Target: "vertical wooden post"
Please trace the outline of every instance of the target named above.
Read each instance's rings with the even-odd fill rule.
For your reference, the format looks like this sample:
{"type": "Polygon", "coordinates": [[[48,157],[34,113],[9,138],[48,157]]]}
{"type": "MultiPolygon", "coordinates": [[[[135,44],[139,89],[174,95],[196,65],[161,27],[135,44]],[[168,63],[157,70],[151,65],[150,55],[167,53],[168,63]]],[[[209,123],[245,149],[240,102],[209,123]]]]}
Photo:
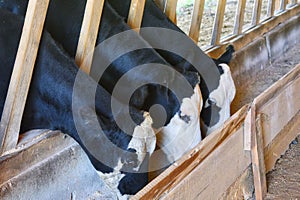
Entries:
{"type": "Polygon", "coordinates": [[[145,4],[145,0],[131,0],[130,11],[129,10],[128,20],[128,24],[131,28],[136,30],[137,32],[140,27],[141,27],[143,16],[145,4]]]}
{"type": "Polygon", "coordinates": [[[254,9],[253,8],[252,23],[250,23],[254,26],[258,24],[259,23],[261,14],[262,0],[255,0],[254,9]]]}
{"type": "Polygon", "coordinates": [[[251,150],[252,164],[253,175],[254,179],[255,195],[257,200],[263,200],[267,192],[266,177],[264,158],[264,147],[262,133],[262,118],[260,114],[258,117],[256,122],[255,111],[255,105],[254,103],[251,109],[252,109],[252,121],[253,125],[252,134],[251,150]]]}
{"type": "Polygon", "coordinates": [[[88,74],[89,74],[91,69],[93,57],[94,50],[98,33],[99,29],[102,12],[103,10],[104,0],[87,0],[84,17],[83,20],[80,35],[76,53],[75,60],[76,64],[80,67],[81,70],[88,74]]]}
{"type": "Polygon", "coordinates": [[[213,31],[212,36],[211,45],[218,45],[220,41],[221,33],[223,25],[224,16],[226,3],[226,0],[219,0],[218,2],[217,11],[215,17],[213,31]]]}
{"type": "Polygon", "coordinates": [[[24,110],[27,96],[31,80],[35,62],[42,33],[44,23],[48,7],[49,0],[29,0],[28,6],[22,33],[11,79],[4,108],[0,125],[0,155],[7,151],[16,147],[18,139],[22,117],[24,110]]]}
{"type": "Polygon", "coordinates": [[[275,1],[277,0],[268,0],[267,15],[269,17],[270,17],[274,16],[275,6],[275,1]]]}
{"type": "Polygon", "coordinates": [[[287,1],[288,0],[281,0],[280,3],[280,11],[284,11],[286,9],[287,1]]]}
{"type": "Polygon", "coordinates": [[[195,0],[194,5],[193,13],[192,17],[191,26],[189,33],[190,38],[197,44],[198,44],[199,37],[201,24],[202,20],[202,16],[203,16],[205,0],[195,0]]]}
{"type": "Polygon", "coordinates": [[[154,0],[154,1],[163,12],[165,12],[166,1],[168,0],[154,0]]]}
{"type": "Polygon", "coordinates": [[[179,0],[167,0],[166,6],[165,13],[173,23],[177,24],[176,13],[177,1],[179,0]]]}
{"type": "Polygon", "coordinates": [[[239,0],[238,2],[238,6],[235,20],[234,33],[234,34],[238,34],[242,33],[244,22],[244,16],[245,12],[246,0],[239,0]]]}

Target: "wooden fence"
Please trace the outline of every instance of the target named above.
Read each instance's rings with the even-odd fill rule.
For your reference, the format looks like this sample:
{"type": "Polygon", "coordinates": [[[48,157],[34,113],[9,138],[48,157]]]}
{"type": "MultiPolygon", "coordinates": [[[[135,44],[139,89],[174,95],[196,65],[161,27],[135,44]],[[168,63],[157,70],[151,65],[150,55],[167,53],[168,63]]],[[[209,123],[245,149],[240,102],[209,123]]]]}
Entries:
{"type": "MultiPolygon", "coordinates": [[[[252,162],[254,175],[254,181],[257,199],[262,199],[266,192],[266,186],[265,173],[273,167],[276,160],[296,135],[300,125],[300,118],[298,114],[300,109],[300,94],[297,90],[300,86],[300,64],[298,66],[254,100],[251,105],[246,105],[233,116],[218,130],[214,132],[186,155],[171,166],[136,195],[132,199],[148,199],[152,198],[177,199],[195,198],[206,199],[215,199],[221,196],[227,189],[244,171],[252,162]],[[290,102],[284,107],[280,106],[282,102],[290,102]],[[284,130],[289,125],[289,131],[284,130]],[[221,170],[226,166],[226,172],[221,170]]],[[[20,43],[0,125],[1,155],[7,154],[17,145],[21,121],[39,44],[48,6],[50,0],[30,0],[27,11],[20,43]]],[[[299,6],[295,1],[291,1],[293,7],[286,9],[287,1],[281,0],[280,5],[281,15],[274,15],[276,0],[270,0],[268,8],[269,24],[257,26],[260,22],[261,0],[256,0],[252,25],[258,27],[250,33],[245,34],[242,29],[245,0],[239,0],[238,12],[235,25],[235,35],[246,34],[242,38],[233,41],[236,48],[240,48],[259,34],[270,29],[282,20],[286,19],[299,12],[299,6]]],[[[104,0],[88,0],[82,26],[76,57],[76,62],[85,72],[89,74],[92,58],[85,59],[94,48],[101,16],[104,0]]],[[[220,37],[226,3],[226,0],[219,0],[214,27],[212,44],[221,46],[207,53],[218,54],[222,48],[220,37]]],[[[139,28],[141,24],[145,0],[132,0],[128,23],[134,28],[139,28]]],[[[190,35],[194,41],[198,41],[204,0],[195,0],[193,17],[190,35]]],[[[160,1],[160,5],[172,21],[176,22],[176,1],[160,1]]]]}
{"type": "MultiPolygon", "coordinates": [[[[248,27],[243,29],[245,22],[245,18],[246,0],[236,0],[237,5],[237,9],[235,12],[235,17],[233,28],[233,34],[225,35],[223,40],[221,40],[221,37],[224,20],[225,10],[228,5],[226,0],[218,0],[217,6],[215,11],[214,22],[212,25],[212,34],[210,43],[203,49],[207,49],[206,50],[223,44],[241,35],[254,28],[258,25],[264,23],[275,16],[277,16],[298,4],[297,0],[268,0],[267,5],[266,12],[266,16],[262,17],[262,6],[263,0],[253,0],[254,2],[250,26],[246,26],[248,27]]],[[[198,44],[199,37],[209,37],[206,35],[200,36],[200,29],[204,12],[205,0],[195,0],[193,4],[193,10],[192,15],[191,24],[189,28],[189,36],[194,42],[198,44]]],[[[176,23],[176,10],[177,0],[155,0],[159,6],[172,21],[176,23]]]]}

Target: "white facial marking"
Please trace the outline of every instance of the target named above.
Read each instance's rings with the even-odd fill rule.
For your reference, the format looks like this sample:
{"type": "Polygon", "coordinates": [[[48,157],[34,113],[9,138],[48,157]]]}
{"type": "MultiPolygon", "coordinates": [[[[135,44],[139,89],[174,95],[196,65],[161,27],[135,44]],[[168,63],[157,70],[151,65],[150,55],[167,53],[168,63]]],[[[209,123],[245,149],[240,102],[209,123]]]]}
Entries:
{"type": "MultiPolygon", "coordinates": [[[[168,125],[160,129],[157,135],[157,144],[166,155],[168,160],[170,164],[175,161],[181,157],[187,152],[198,144],[201,140],[200,124],[199,121],[200,116],[200,112],[202,108],[202,97],[200,89],[198,85],[194,88],[194,94],[189,98],[184,98],[181,105],[180,110],[181,111],[180,116],[186,116],[190,119],[187,121],[183,120],[178,114],[178,113],[173,117],[168,125]]],[[[151,159],[151,165],[161,162],[160,160],[155,161],[151,159]]]]}
{"type": "Polygon", "coordinates": [[[145,112],[144,115],[145,120],[141,123],[141,125],[135,127],[134,132],[132,136],[132,138],[128,146],[128,150],[129,148],[135,149],[138,156],[138,162],[139,160],[138,167],[134,170],[138,170],[145,157],[148,152],[150,156],[153,152],[154,152],[156,144],[156,138],[155,133],[152,127],[152,119],[150,116],[150,114],[145,112]]]}

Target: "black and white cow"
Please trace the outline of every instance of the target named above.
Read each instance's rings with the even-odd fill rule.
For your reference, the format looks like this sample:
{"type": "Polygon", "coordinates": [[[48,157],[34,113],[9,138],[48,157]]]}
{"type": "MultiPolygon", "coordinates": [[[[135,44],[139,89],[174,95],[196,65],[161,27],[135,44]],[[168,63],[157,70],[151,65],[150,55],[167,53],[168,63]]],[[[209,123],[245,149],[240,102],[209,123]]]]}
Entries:
{"type": "MultiPolygon", "coordinates": [[[[122,131],[115,122],[115,118],[124,118],[126,111],[124,108],[120,107],[117,113],[113,116],[110,105],[111,97],[108,92],[87,75],[80,71],[71,58],[60,47],[51,37],[49,33],[44,32],[41,42],[33,76],[23,117],[21,127],[21,132],[25,132],[33,129],[43,129],[60,130],[68,134],[77,140],[87,153],[96,169],[103,173],[103,177],[110,177],[113,173],[115,182],[111,182],[112,186],[120,196],[127,194],[134,194],[148,183],[148,160],[149,154],[154,151],[156,139],[151,125],[152,121],[148,114],[132,108],[130,109],[132,118],[137,125],[132,125],[128,127],[129,135],[122,131]],[[97,148],[103,150],[98,152],[98,155],[92,154],[89,147],[84,142],[84,138],[96,142],[97,148]],[[75,82],[78,77],[81,77],[76,87],[79,92],[73,92],[75,82]],[[108,163],[103,163],[99,161],[98,156],[104,156],[108,163]],[[88,98],[94,95],[95,105],[91,105],[88,98]],[[100,124],[104,134],[101,134],[97,128],[97,124],[100,124]],[[120,149],[123,151],[116,151],[113,149],[120,149]],[[78,118],[76,122],[75,117],[78,118]]],[[[0,116],[2,113],[5,99],[12,71],[17,50],[23,22],[22,18],[0,8],[0,116]]]]}
{"type": "MultiPolygon", "coordinates": [[[[99,82],[105,89],[111,93],[113,92],[114,86],[122,75],[137,66],[149,63],[159,63],[165,65],[171,66],[183,75],[194,88],[194,92],[188,94],[183,98],[178,100],[175,95],[166,87],[159,86],[156,84],[148,84],[141,87],[134,93],[129,104],[136,108],[149,111],[152,105],[159,104],[164,106],[167,116],[164,124],[160,124],[156,125],[154,117],[154,124],[157,129],[158,147],[162,149],[167,156],[166,161],[173,160],[178,158],[189,149],[196,145],[201,139],[199,127],[199,115],[202,105],[201,93],[203,94],[205,107],[202,113],[202,119],[209,128],[218,126],[223,123],[222,118],[219,111],[223,108],[226,112],[230,109],[223,104],[221,100],[231,99],[226,96],[227,89],[225,85],[227,78],[220,78],[220,74],[215,75],[217,82],[212,86],[206,84],[203,77],[200,84],[201,92],[197,87],[199,80],[197,70],[183,58],[179,56],[163,50],[157,50],[161,56],[160,56],[152,49],[150,45],[157,46],[152,40],[142,34],[150,44],[149,46],[142,38],[137,35],[133,37],[136,43],[142,44],[148,48],[136,50],[125,54],[114,60],[101,78],[99,82]],[[192,145],[187,149],[184,144],[182,138],[189,140],[194,139],[192,145]],[[173,135],[182,135],[174,139],[173,135]],[[216,113],[213,108],[216,108],[216,113]]],[[[61,43],[70,55],[74,56],[79,35],[85,4],[85,0],[69,0],[65,1],[51,0],[45,26],[54,39],[61,43]]],[[[122,18],[106,2],[104,8],[103,14],[97,41],[97,45],[106,39],[129,29],[122,18]]],[[[164,27],[178,31],[177,25],[172,24],[151,1],[147,1],[143,22],[143,26],[152,25],[158,27],[164,27]]],[[[1,0],[0,6],[13,12],[24,16],[26,8],[27,1],[21,0],[1,0]]],[[[136,84],[136,82],[154,79],[157,75],[166,76],[166,80],[172,80],[176,82],[174,73],[161,75],[160,72],[150,74],[137,74],[128,82],[131,82],[131,86],[136,84]]],[[[117,41],[115,46],[111,46],[103,51],[101,51],[101,57],[105,59],[110,59],[113,51],[120,48],[127,49],[133,44],[121,41],[117,41]],[[118,46],[121,42],[122,46],[118,46]]],[[[211,59],[202,52],[201,57],[201,65],[211,71],[218,71],[218,68],[213,63],[211,59]]],[[[110,1],[119,13],[129,8],[128,1],[110,1]],[[121,10],[115,5],[122,5],[121,10]]],[[[231,78],[230,71],[226,69],[220,64],[221,72],[230,72],[225,74],[231,78]]],[[[127,15],[123,13],[123,18],[127,15]]],[[[196,57],[201,55],[192,55],[196,57]]],[[[97,66],[101,68],[106,66],[97,66]]],[[[232,88],[231,84],[228,88],[232,88]]]]}
{"type": "MultiPolygon", "coordinates": [[[[208,61],[208,57],[200,60],[202,67],[212,70],[219,70],[220,74],[219,75],[215,74],[217,76],[215,83],[209,83],[205,81],[214,78],[212,77],[204,77],[200,73],[201,79],[200,87],[204,103],[204,107],[201,113],[202,133],[204,137],[223,124],[230,115],[230,104],[233,100],[236,91],[235,87],[228,64],[234,51],[233,46],[231,46],[219,59],[215,60],[215,65],[208,61]]],[[[172,22],[160,9],[153,0],[146,0],[142,23],[142,27],[160,27],[169,29],[183,33],[183,31],[172,22]]],[[[184,58],[171,52],[160,49],[156,51],[169,63],[176,68],[185,71],[197,71],[193,65],[184,58]]],[[[131,0],[108,0],[111,6],[127,21],[131,0]]],[[[144,35],[142,31],[141,34],[148,43],[152,46],[158,46],[158,43],[161,43],[159,35],[144,35]]],[[[199,55],[188,55],[189,52],[187,48],[187,53],[186,58],[190,56],[201,56],[199,55]]],[[[197,44],[190,43],[190,47],[197,44]]],[[[177,48],[181,48],[179,44],[177,48]]]]}
{"type": "MultiPolygon", "coordinates": [[[[158,77],[162,77],[165,81],[166,85],[150,84],[144,85],[137,89],[130,100],[130,105],[141,110],[151,111],[152,106],[158,104],[162,105],[166,112],[166,120],[159,120],[154,116],[154,127],[158,129],[156,132],[160,141],[157,148],[164,146],[163,150],[165,154],[171,155],[171,151],[173,155],[168,160],[173,160],[181,156],[201,140],[199,116],[202,106],[201,92],[197,86],[199,82],[199,77],[197,73],[186,70],[180,72],[188,82],[194,90],[189,91],[181,88],[185,96],[178,99],[168,86],[180,83],[176,70],[169,70],[167,73],[160,70],[153,70],[146,74],[139,72],[135,72],[134,76],[129,77],[130,84],[125,86],[120,89],[119,100],[125,95],[128,90],[126,87],[133,87],[140,82],[150,82],[158,77]],[[170,132],[174,135],[181,135],[181,137],[175,138],[170,145],[166,145],[166,139],[170,132]],[[188,139],[187,144],[178,146],[175,148],[171,147],[180,143],[182,137],[188,139]]],[[[120,38],[107,48],[100,48],[100,58],[110,60],[113,52],[122,49],[125,51],[132,48],[133,43],[137,46],[142,46],[147,48],[135,50],[122,55],[112,62],[99,81],[99,84],[103,86],[106,90],[112,93],[115,85],[125,72],[136,69],[135,67],[148,64],[148,69],[156,66],[152,63],[161,64],[172,67],[137,34],[133,30],[127,38],[120,38]],[[132,42],[128,39],[135,40],[132,42]]],[[[72,56],[74,56],[81,26],[86,1],[82,0],[51,0],[49,7],[45,27],[51,34],[67,51],[72,56]]],[[[130,30],[130,29],[121,17],[105,2],[99,33],[97,41],[97,45],[105,40],[119,33],[130,30]]],[[[25,0],[1,0],[0,6],[16,13],[24,16],[26,8],[25,0]]],[[[92,76],[96,73],[97,69],[106,67],[102,65],[96,65],[91,72],[92,76]]],[[[152,116],[156,114],[150,112],[152,116]]]]}

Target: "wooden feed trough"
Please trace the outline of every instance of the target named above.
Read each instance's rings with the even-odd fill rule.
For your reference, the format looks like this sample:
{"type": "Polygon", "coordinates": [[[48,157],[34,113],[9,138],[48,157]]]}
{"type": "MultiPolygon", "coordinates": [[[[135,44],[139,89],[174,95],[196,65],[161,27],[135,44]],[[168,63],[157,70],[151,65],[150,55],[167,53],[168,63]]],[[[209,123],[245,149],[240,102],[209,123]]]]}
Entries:
{"type": "MultiPolygon", "coordinates": [[[[131,199],[218,199],[244,174],[251,163],[252,165],[256,199],[262,199],[266,193],[266,181],[265,174],[273,168],[277,159],[283,154],[292,140],[299,134],[300,122],[299,114],[300,108],[300,94],[297,90],[300,86],[300,65],[297,66],[251,102],[239,108],[232,108],[238,111],[221,127],[202,141],[199,145],[173,164],[131,199]],[[289,131],[285,130],[288,125],[289,131]]],[[[38,182],[43,177],[42,185],[46,186],[53,190],[44,190],[40,194],[45,198],[68,197],[72,199],[76,198],[87,198],[89,194],[97,191],[106,192],[102,197],[113,198],[101,180],[96,178],[96,174],[78,146],[71,138],[67,138],[56,132],[42,131],[34,140],[30,139],[19,140],[20,125],[40,40],[49,0],[30,0],[14,69],[1,121],[0,137],[1,145],[1,154],[0,163],[1,169],[0,196],[7,199],[14,197],[22,199],[15,191],[21,191],[23,195],[34,199],[37,190],[33,190],[31,194],[25,194],[27,190],[22,190],[22,184],[28,184],[28,178],[38,182]],[[51,184],[47,182],[47,176],[38,176],[33,173],[33,169],[45,170],[49,164],[58,163],[57,167],[53,167],[48,173],[55,174],[55,170],[60,169],[63,158],[68,158],[66,152],[72,152],[81,159],[73,165],[65,165],[66,169],[79,165],[78,173],[68,175],[80,183],[77,188],[74,183],[68,189],[56,183],[66,183],[68,180],[59,181],[60,177],[52,177],[51,184]],[[89,189],[80,191],[86,184],[87,179],[94,186],[89,189]],[[59,196],[48,195],[56,189],[60,191],[59,196]],[[59,144],[57,148],[47,149],[52,144],[59,144]],[[83,175],[77,176],[83,168],[87,172],[83,175]],[[44,149],[37,157],[36,149],[44,149]],[[15,168],[16,163],[20,165],[17,171],[15,168]],[[27,159],[26,163],[23,158],[27,159]]],[[[261,68],[256,65],[263,66],[280,54],[284,45],[293,45],[294,40],[299,40],[294,33],[300,30],[300,6],[298,2],[292,0],[288,9],[286,0],[270,0],[268,7],[268,16],[264,21],[260,21],[261,6],[262,0],[255,0],[255,5],[253,10],[252,27],[246,30],[242,29],[245,6],[245,0],[239,0],[234,31],[234,35],[224,40],[220,37],[226,4],[225,0],[219,0],[213,31],[211,45],[206,51],[211,57],[218,57],[228,43],[232,43],[237,51],[234,59],[231,64],[233,75],[235,82],[240,82],[260,72],[261,68]],[[274,14],[275,6],[279,3],[280,13],[274,14]],[[284,26],[290,27],[285,31],[284,26]]],[[[104,0],[88,0],[82,26],[76,57],[76,62],[85,72],[89,74],[92,58],[88,58],[86,63],[82,62],[88,56],[87,52],[93,51],[95,44],[101,13],[96,11],[102,10],[104,0]]],[[[190,36],[194,41],[198,41],[203,9],[204,0],[195,0],[190,36]]],[[[139,28],[141,24],[145,2],[144,0],[132,0],[128,23],[133,28],[139,28]]],[[[176,22],[176,6],[177,0],[156,0],[172,21],[176,22]]],[[[33,183],[27,189],[37,187],[33,183]]]]}

